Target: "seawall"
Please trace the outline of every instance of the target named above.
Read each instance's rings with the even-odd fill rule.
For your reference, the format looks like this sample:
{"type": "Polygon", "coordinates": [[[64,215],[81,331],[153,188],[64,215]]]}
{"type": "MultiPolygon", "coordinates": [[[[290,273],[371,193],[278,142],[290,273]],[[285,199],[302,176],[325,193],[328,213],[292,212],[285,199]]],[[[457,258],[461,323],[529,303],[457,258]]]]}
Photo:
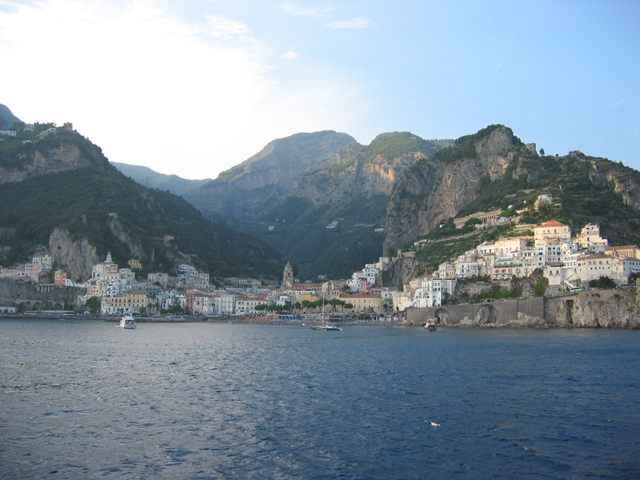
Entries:
{"type": "Polygon", "coordinates": [[[414,309],[407,309],[404,324],[423,326],[429,319],[440,325],[459,326],[503,327],[551,327],[640,329],[640,316],[637,291],[633,288],[628,290],[604,290],[583,292],[554,297],[539,297],[460,305],[414,309]]]}

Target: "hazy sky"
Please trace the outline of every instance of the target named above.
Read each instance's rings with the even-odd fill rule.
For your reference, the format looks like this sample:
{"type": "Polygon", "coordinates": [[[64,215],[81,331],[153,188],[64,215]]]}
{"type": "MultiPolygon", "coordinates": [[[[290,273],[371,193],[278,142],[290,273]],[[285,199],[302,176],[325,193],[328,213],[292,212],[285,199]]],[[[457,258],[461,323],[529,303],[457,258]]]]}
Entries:
{"type": "Polygon", "coordinates": [[[147,166],[157,171],[189,178],[211,178],[258,152],[269,141],[299,132],[334,130],[348,133],[365,145],[381,132],[409,131],[426,139],[456,138],[495,123],[507,125],[525,142],[535,142],[549,154],[566,154],[572,149],[618,161],[640,170],[640,2],[636,0],[471,1],[389,0],[294,1],[248,0],[115,0],[109,1],[45,0],[23,1],[0,0],[0,101],[24,122],[72,122],[77,130],[101,147],[111,161],[147,166]]]}

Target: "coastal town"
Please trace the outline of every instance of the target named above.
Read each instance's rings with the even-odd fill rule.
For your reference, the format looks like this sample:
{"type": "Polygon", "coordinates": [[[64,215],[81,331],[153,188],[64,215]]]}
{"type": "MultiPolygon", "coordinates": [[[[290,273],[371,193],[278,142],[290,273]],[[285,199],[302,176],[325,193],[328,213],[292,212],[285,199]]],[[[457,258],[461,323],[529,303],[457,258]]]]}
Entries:
{"type": "MultiPolygon", "coordinates": [[[[635,281],[636,274],[640,273],[640,249],[636,245],[610,246],[608,240],[602,237],[598,224],[587,224],[574,236],[570,227],[555,220],[550,220],[539,225],[516,224],[503,236],[492,242],[485,242],[457,257],[439,265],[438,270],[418,276],[399,288],[382,286],[383,273],[393,268],[395,263],[412,259],[425,244],[425,240],[416,241],[411,249],[398,251],[393,257],[381,257],[378,262],[366,265],[347,279],[302,283],[296,278],[291,263],[284,266],[282,282],[233,277],[211,280],[210,275],[189,264],[179,264],[172,273],[147,273],[145,278],[137,274],[143,267],[138,259],[130,259],[124,267],[114,262],[110,253],[93,267],[91,277],[82,282],[73,282],[68,271],[54,270],[54,258],[46,251],[34,255],[29,263],[0,269],[0,278],[36,283],[39,288],[75,288],[82,293],[77,296],[73,310],[108,315],[141,314],[153,315],[250,316],[254,317],[277,313],[303,314],[334,313],[361,318],[393,320],[394,316],[411,308],[426,308],[469,301],[497,287],[509,288],[513,279],[528,278],[537,274],[542,280],[543,289],[529,292],[529,296],[551,295],[584,290],[605,278],[609,287],[626,285],[635,281]],[[53,278],[53,284],[42,283],[44,278],[53,278]]],[[[477,229],[492,227],[505,221],[495,212],[479,213],[455,220],[456,228],[461,228],[472,218],[477,229]]],[[[14,305],[0,305],[0,313],[15,313],[19,308],[14,305]]]]}

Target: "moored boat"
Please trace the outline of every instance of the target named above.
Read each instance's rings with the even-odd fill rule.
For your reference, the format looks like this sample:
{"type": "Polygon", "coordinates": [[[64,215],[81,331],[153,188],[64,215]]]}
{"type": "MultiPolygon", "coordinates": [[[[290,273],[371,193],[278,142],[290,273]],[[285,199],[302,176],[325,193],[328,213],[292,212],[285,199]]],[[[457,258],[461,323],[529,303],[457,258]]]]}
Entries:
{"type": "Polygon", "coordinates": [[[311,329],[321,331],[342,331],[341,327],[334,325],[327,324],[323,324],[321,325],[317,325],[311,326],[311,329]]]}
{"type": "Polygon", "coordinates": [[[127,329],[135,329],[136,327],[135,321],[132,315],[126,314],[121,319],[117,325],[119,327],[121,327],[127,329]]]}

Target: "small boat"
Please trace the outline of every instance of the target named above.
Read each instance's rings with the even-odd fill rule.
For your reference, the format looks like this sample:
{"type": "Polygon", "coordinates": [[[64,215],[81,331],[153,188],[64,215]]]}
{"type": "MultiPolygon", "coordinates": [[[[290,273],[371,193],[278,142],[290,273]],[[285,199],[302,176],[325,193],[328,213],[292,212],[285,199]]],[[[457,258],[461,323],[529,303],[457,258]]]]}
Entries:
{"type": "Polygon", "coordinates": [[[324,299],[323,297],[322,312],[322,318],[321,316],[322,323],[319,325],[312,325],[311,328],[312,330],[321,331],[342,331],[342,330],[339,326],[332,324],[328,323],[325,317],[324,308],[324,299]]]}
{"type": "Polygon", "coordinates": [[[136,327],[135,321],[133,317],[131,315],[127,314],[121,318],[121,319],[117,326],[120,327],[127,329],[135,329],[136,327]]]}
{"type": "Polygon", "coordinates": [[[437,329],[437,327],[434,319],[429,319],[425,325],[425,329],[426,327],[428,331],[436,331],[437,329]]]}
{"type": "Polygon", "coordinates": [[[311,326],[311,329],[319,331],[342,331],[342,330],[339,326],[335,325],[325,324],[321,324],[323,325],[319,325],[311,326]]]}

